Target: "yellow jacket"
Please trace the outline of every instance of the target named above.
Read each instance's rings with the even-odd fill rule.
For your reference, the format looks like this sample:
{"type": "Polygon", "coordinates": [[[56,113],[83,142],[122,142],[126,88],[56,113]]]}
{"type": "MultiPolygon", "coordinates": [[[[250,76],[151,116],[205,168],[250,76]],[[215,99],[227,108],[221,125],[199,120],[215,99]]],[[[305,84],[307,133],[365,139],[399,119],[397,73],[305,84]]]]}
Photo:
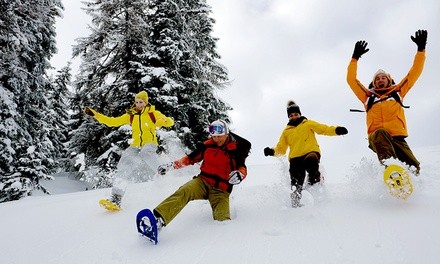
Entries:
{"type": "Polygon", "coordinates": [[[280,137],[279,141],[274,149],[275,153],[273,154],[276,156],[280,156],[284,155],[289,147],[289,153],[288,158],[289,160],[296,157],[299,157],[311,152],[316,152],[320,153],[320,149],[317,141],[315,135],[316,134],[331,136],[335,136],[337,135],[335,131],[336,126],[328,126],[305,118],[298,126],[293,126],[287,125],[283,131],[280,137]]]}
{"type": "MultiPolygon", "coordinates": [[[[366,122],[368,135],[380,128],[386,129],[391,136],[408,136],[406,121],[403,108],[397,101],[390,99],[375,104],[367,112],[366,122]]],[[[402,102],[405,96],[415,83],[421,74],[424,66],[425,58],[425,51],[421,51],[416,53],[413,64],[407,75],[397,85],[393,85],[387,93],[382,96],[384,98],[388,96],[390,92],[395,91],[399,94],[402,102]]],[[[365,109],[367,109],[368,98],[373,93],[357,80],[357,59],[351,59],[347,71],[347,81],[350,87],[356,96],[364,105],[365,109]]]]}
{"type": "Polygon", "coordinates": [[[165,116],[159,111],[155,110],[155,106],[148,106],[143,109],[141,113],[136,113],[132,115],[126,113],[118,117],[109,117],[95,111],[96,110],[90,109],[95,114],[94,118],[100,123],[104,124],[110,127],[118,127],[124,125],[131,125],[132,129],[132,140],[131,146],[141,147],[144,145],[149,143],[158,144],[156,134],[156,129],[162,127],[170,127],[175,124],[173,119],[165,116]],[[149,112],[150,113],[154,114],[156,121],[155,123],[151,120],[149,112]]]}

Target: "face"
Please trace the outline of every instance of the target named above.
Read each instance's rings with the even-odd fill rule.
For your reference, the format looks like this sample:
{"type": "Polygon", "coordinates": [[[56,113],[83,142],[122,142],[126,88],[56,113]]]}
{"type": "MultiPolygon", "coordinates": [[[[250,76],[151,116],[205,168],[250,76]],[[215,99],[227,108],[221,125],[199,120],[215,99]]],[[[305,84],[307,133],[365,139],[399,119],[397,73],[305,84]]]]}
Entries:
{"type": "Polygon", "coordinates": [[[216,144],[217,146],[221,146],[224,145],[228,137],[228,135],[211,135],[211,136],[213,140],[216,144]]]}
{"type": "Polygon", "coordinates": [[[388,77],[384,74],[383,75],[382,73],[377,75],[374,81],[375,87],[378,88],[382,89],[383,88],[387,88],[389,85],[389,81],[388,77]]]}
{"type": "Polygon", "coordinates": [[[136,111],[140,112],[146,105],[146,104],[143,100],[139,98],[135,98],[135,107],[136,111]]]}
{"type": "Polygon", "coordinates": [[[291,113],[288,118],[289,118],[290,121],[294,121],[300,117],[301,115],[298,113],[291,113]]]}

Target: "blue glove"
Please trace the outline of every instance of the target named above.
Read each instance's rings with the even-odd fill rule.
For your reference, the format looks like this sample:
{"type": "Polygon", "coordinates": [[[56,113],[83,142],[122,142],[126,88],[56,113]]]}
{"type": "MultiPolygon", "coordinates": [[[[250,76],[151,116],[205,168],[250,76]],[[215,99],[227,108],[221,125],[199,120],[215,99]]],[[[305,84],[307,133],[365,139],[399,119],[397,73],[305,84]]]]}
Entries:
{"type": "Polygon", "coordinates": [[[236,170],[237,171],[233,171],[229,174],[229,178],[228,180],[230,184],[235,185],[241,183],[241,182],[243,179],[243,175],[240,171],[236,170]]]}

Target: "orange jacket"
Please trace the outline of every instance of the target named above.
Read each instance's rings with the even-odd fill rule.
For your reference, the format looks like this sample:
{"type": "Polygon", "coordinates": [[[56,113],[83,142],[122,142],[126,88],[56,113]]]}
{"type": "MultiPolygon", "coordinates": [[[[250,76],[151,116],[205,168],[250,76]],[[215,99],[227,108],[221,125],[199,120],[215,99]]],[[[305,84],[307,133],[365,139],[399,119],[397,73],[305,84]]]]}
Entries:
{"type": "MultiPolygon", "coordinates": [[[[386,129],[391,136],[408,136],[406,121],[404,110],[398,102],[391,98],[375,104],[367,112],[366,122],[368,135],[380,128],[386,129]]],[[[425,58],[425,51],[421,51],[416,53],[413,64],[407,75],[396,85],[393,85],[390,89],[390,91],[378,98],[386,98],[392,91],[396,91],[399,94],[402,101],[406,95],[413,86],[421,74],[424,66],[425,58]]],[[[372,90],[367,89],[357,78],[357,60],[352,58],[347,69],[347,81],[350,87],[358,99],[363,103],[366,110],[369,96],[372,95],[372,90]]]]}
{"type": "Polygon", "coordinates": [[[246,158],[240,154],[239,147],[236,140],[235,140],[229,136],[226,143],[222,146],[218,147],[212,139],[208,139],[191,153],[176,161],[173,164],[175,169],[194,164],[203,160],[200,169],[201,171],[199,175],[203,180],[213,187],[229,192],[232,192],[232,186],[228,181],[230,172],[237,170],[243,174],[243,180],[247,174],[247,169],[245,163],[246,158]]]}

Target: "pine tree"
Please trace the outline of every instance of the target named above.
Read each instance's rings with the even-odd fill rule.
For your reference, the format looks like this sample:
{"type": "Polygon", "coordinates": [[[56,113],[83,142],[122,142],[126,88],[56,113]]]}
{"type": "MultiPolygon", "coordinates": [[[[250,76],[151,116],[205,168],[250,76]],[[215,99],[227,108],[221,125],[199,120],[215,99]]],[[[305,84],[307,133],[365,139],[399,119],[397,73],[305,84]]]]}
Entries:
{"type": "Polygon", "coordinates": [[[30,5],[15,1],[0,0],[0,113],[1,118],[0,133],[0,143],[2,147],[0,151],[0,202],[18,199],[31,193],[35,188],[46,192],[45,188],[40,184],[40,180],[50,178],[49,173],[53,172],[54,167],[53,152],[53,144],[49,137],[50,126],[45,118],[49,115],[48,102],[44,92],[51,85],[46,76],[46,70],[50,67],[49,58],[56,52],[55,43],[55,16],[61,16],[62,5],[59,0],[33,1],[30,5]]]}
{"type": "MultiPolygon", "coordinates": [[[[146,0],[111,0],[104,2],[96,0],[86,4],[85,11],[93,17],[92,33],[88,36],[80,39],[74,49],[74,56],[81,56],[82,60],[81,70],[75,82],[77,97],[82,106],[89,106],[109,116],[119,116],[132,105],[135,93],[145,89],[149,95],[149,102],[166,115],[174,118],[176,124],[172,129],[177,131],[178,136],[189,149],[193,148],[197,142],[206,139],[206,128],[208,124],[218,118],[229,120],[227,112],[231,108],[216,95],[216,90],[223,88],[228,78],[226,69],[217,61],[220,57],[216,50],[216,39],[211,36],[214,20],[209,17],[211,9],[204,0],[196,1],[146,0]]],[[[71,142],[72,151],[79,155],[86,155],[86,160],[82,168],[86,167],[85,171],[100,168],[100,177],[110,173],[115,169],[120,154],[128,145],[129,133],[124,129],[114,129],[106,127],[89,118],[75,116],[77,121],[71,142]]],[[[79,109],[76,114],[81,114],[79,109]]],[[[110,182],[105,180],[98,182],[110,182]]]]}
{"type": "Polygon", "coordinates": [[[70,161],[66,144],[68,144],[70,123],[70,117],[68,113],[68,101],[72,96],[68,88],[71,78],[71,70],[70,63],[57,72],[57,74],[46,91],[46,97],[49,102],[50,115],[47,119],[51,122],[50,126],[52,129],[48,132],[48,136],[52,142],[54,149],[54,158],[56,158],[56,168],[64,168],[69,166],[70,161]]]}
{"type": "MultiPolygon", "coordinates": [[[[133,104],[135,94],[142,90],[142,76],[138,69],[142,64],[144,55],[148,54],[149,46],[148,40],[149,30],[146,17],[148,10],[145,0],[118,0],[102,1],[98,0],[86,3],[86,12],[92,16],[92,32],[89,36],[79,39],[78,43],[74,48],[74,57],[81,56],[82,62],[79,73],[74,84],[77,96],[81,106],[91,106],[96,110],[109,116],[120,116],[133,104]]],[[[122,151],[128,147],[128,141],[130,132],[125,129],[109,128],[90,118],[79,117],[82,111],[78,108],[75,112],[77,130],[73,130],[73,136],[70,143],[71,150],[78,155],[85,154],[86,158],[85,165],[91,169],[99,167],[101,171],[98,175],[105,177],[115,169],[122,151]]],[[[106,183],[110,181],[98,181],[106,183]]]]}
{"type": "Polygon", "coordinates": [[[210,122],[220,118],[229,120],[227,111],[232,109],[215,94],[216,90],[223,88],[228,78],[226,69],[217,61],[220,57],[216,50],[216,39],[211,36],[213,29],[214,20],[210,18],[211,8],[207,5],[205,0],[182,0],[178,1],[162,0],[150,1],[150,9],[155,11],[150,14],[149,20],[152,25],[152,32],[150,39],[154,49],[155,56],[150,58],[146,72],[145,84],[152,92],[152,101],[163,108],[166,113],[175,118],[175,129],[186,146],[193,149],[196,143],[206,138],[206,128],[210,122]]]}

